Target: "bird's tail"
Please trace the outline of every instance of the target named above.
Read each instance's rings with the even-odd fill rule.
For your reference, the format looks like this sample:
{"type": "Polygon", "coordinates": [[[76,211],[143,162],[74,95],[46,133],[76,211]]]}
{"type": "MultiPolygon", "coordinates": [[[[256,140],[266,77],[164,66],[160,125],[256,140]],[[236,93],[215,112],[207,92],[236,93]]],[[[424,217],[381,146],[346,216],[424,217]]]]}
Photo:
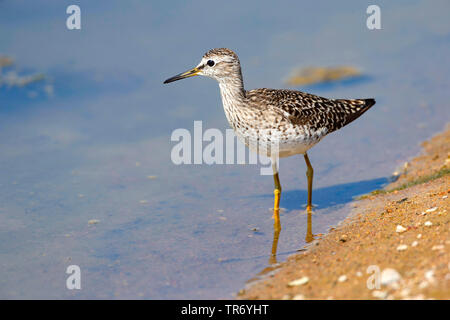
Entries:
{"type": "Polygon", "coordinates": [[[375,99],[371,98],[369,99],[363,99],[364,103],[364,108],[367,110],[371,107],[376,103],[375,99]]]}
{"type": "Polygon", "coordinates": [[[345,114],[345,120],[342,126],[344,126],[350,123],[359,117],[368,110],[376,103],[375,99],[357,99],[347,100],[343,99],[337,100],[341,105],[345,114]]]}

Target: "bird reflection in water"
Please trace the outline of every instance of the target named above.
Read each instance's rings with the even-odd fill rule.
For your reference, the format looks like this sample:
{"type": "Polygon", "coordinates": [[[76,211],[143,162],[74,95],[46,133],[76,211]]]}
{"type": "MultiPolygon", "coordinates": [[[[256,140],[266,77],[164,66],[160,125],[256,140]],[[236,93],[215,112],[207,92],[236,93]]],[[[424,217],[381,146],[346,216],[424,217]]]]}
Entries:
{"type": "MultiPolygon", "coordinates": [[[[271,251],[271,255],[269,260],[269,264],[272,265],[277,263],[277,261],[276,257],[279,237],[281,230],[281,225],[279,217],[279,210],[274,210],[274,214],[273,216],[274,220],[274,224],[273,228],[274,230],[272,246],[271,251]]],[[[312,242],[315,238],[315,236],[312,232],[312,210],[307,210],[307,226],[306,231],[305,242],[308,243],[312,242]]]]}

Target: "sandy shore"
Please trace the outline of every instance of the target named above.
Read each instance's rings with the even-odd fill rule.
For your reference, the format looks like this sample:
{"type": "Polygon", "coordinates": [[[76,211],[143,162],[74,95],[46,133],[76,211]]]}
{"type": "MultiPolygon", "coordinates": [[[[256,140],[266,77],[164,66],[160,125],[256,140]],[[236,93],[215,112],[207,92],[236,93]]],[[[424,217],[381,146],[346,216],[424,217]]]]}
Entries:
{"type": "Polygon", "coordinates": [[[373,192],[353,204],[353,210],[349,217],[323,237],[309,244],[306,251],[292,256],[262,280],[250,282],[247,287],[238,293],[237,299],[450,299],[450,258],[449,254],[450,240],[449,198],[450,194],[450,125],[446,130],[423,144],[423,150],[421,154],[403,166],[398,173],[400,178],[384,189],[373,192]]]}

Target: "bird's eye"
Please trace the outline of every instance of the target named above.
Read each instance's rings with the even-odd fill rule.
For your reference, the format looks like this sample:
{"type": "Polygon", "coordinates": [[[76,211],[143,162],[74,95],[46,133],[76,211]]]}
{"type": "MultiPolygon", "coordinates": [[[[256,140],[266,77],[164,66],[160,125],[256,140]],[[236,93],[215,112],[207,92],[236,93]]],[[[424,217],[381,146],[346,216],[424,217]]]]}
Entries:
{"type": "Polygon", "coordinates": [[[208,60],[207,62],[208,66],[212,67],[213,65],[214,67],[215,62],[212,60],[208,60]]]}

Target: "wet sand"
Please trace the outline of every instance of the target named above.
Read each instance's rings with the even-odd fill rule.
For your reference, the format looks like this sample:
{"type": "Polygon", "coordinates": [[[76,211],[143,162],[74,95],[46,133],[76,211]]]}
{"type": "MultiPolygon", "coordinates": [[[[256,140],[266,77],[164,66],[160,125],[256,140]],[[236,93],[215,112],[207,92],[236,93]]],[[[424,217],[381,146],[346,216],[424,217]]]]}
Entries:
{"type": "Polygon", "coordinates": [[[450,299],[450,258],[449,254],[450,238],[449,200],[450,192],[449,168],[450,160],[450,125],[446,130],[422,144],[423,152],[397,170],[398,179],[382,190],[376,191],[355,202],[351,214],[335,228],[331,228],[328,234],[310,243],[304,251],[292,256],[272,270],[265,270],[263,279],[249,281],[248,285],[237,294],[237,299],[450,299]]]}

